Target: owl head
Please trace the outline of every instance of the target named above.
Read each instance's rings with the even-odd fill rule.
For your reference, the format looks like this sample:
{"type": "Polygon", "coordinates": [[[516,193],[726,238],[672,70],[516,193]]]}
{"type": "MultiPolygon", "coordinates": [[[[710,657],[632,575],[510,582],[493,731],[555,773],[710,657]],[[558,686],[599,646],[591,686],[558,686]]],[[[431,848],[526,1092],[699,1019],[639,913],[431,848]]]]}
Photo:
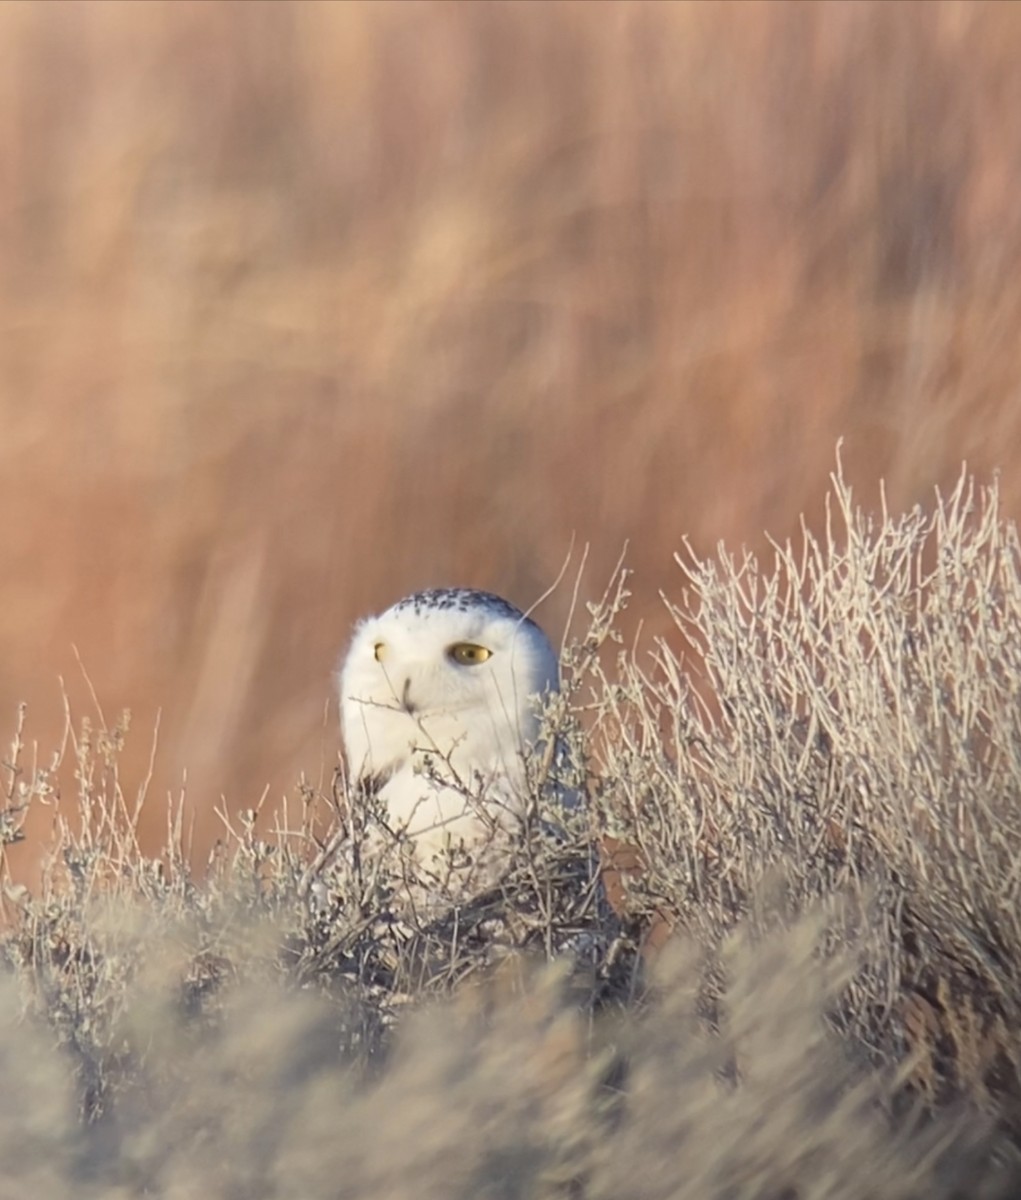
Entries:
{"type": "Polygon", "coordinates": [[[520,776],[523,752],[536,738],[542,696],[558,688],[558,658],[542,629],[510,603],[488,592],[457,588],[420,591],[400,601],[381,614],[358,624],[340,671],[341,722],[348,767],[353,779],[383,782],[410,763],[429,760],[430,769],[470,787],[478,777],[520,776]]]}

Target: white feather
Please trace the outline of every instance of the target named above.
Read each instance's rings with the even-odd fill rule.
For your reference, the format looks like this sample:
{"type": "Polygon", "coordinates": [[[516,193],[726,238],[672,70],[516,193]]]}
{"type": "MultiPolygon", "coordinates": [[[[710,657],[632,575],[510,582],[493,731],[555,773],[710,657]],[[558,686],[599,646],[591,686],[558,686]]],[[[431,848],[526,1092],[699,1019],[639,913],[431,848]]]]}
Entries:
{"type": "Polygon", "coordinates": [[[420,871],[448,879],[451,863],[459,863],[460,885],[489,883],[499,872],[499,860],[528,802],[524,757],[539,733],[539,714],[544,697],[558,688],[558,658],[540,627],[498,596],[466,589],[446,589],[415,594],[357,626],[339,676],[343,741],[351,778],[378,794],[390,831],[407,839],[420,871]],[[479,645],[490,653],[485,661],[468,665],[456,662],[451,649],[460,644],[479,645]]]}

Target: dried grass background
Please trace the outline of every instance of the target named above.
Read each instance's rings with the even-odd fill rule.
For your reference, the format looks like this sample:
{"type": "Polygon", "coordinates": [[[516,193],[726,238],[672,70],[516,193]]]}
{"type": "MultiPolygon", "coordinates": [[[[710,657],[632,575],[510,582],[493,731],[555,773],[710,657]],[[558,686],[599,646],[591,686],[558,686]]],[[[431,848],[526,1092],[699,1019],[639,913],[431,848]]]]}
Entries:
{"type": "MultiPolygon", "coordinates": [[[[671,556],[687,534],[698,548],[788,534],[803,509],[816,521],[837,437],[844,435],[846,473],[866,490],[885,475],[893,504],[910,503],[956,477],[963,456],[981,472],[1002,465],[1005,510],[1021,509],[1021,484],[1012,472],[1019,437],[1021,178],[1021,8],[1001,3],[610,3],[230,4],[10,3],[0,6],[0,455],[0,712],[26,699],[41,743],[63,723],[57,675],[65,676],[76,716],[94,708],[71,647],[76,645],[108,721],[130,707],[136,735],[163,713],[151,796],[179,790],[184,769],[199,845],[218,831],[212,803],[223,792],[233,808],[335,761],[335,716],[324,717],[331,668],[354,618],[420,585],[454,582],[487,586],[527,605],[554,579],[572,540],[593,545],[586,578],[598,593],[626,538],[635,575],[630,618],[652,634],[673,628],[657,594],[681,586],[671,556]]],[[[147,734],[130,739],[124,772],[140,780],[149,755],[147,734]]],[[[558,635],[570,595],[561,588],[538,615],[558,635]]]]}

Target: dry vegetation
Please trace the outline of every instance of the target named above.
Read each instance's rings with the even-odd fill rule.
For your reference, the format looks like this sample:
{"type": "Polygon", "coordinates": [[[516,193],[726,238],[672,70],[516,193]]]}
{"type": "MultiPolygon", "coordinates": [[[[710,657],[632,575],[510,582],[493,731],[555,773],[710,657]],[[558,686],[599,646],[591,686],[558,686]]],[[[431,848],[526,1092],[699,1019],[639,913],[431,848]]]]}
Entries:
{"type": "Polygon", "coordinates": [[[699,653],[679,660],[664,639],[654,655],[625,649],[618,632],[628,584],[622,572],[590,612],[590,632],[566,648],[564,692],[548,711],[548,732],[571,750],[536,766],[532,817],[495,890],[425,917],[401,904],[399,882],[359,837],[341,773],[327,794],[303,785],[283,813],[226,814],[221,849],[201,880],[190,871],[182,826],[171,821],[162,859],[146,858],[134,837],[145,795],[118,773],[124,729],[78,722],[52,764],[31,763],[19,734],[7,768],[7,838],[25,827],[26,806],[51,806],[63,835],[35,893],[7,880],[0,1128],[6,1196],[416,1197],[727,1198],[1012,1197],[1021,1182],[1021,930],[1019,926],[1021,742],[1021,544],[996,490],[962,475],[955,489],[908,513],[862,511],[838,470],[822,539],[807,530],[763,560],[726,550],[681,558],[690,588],[669,610],[699,653]],[[603,898],[594,847],[605,833],[638,846],[646,869],[627,878],[628,912],[616,917],[603,898]],[[650,965],[636,951],[652,916],[671,922],[674,938],[650,965]],[[584,785],[590,810],[560,813],[555,796],[584,785]]]}
{"type": "MultiPolygon", "coordinates": [[[[1021,6],[985,0],[649,3],[72,3],[0,4],[0,713],[30,702],[3,767],[0,1198],[295,1197],[773,1200],[1011,1197],[1021,1193],[1021,816],[1021,586],[1018,542],[1021,355],[1021,6]],[[592,543],[587,579],[607,579],[626,539],[629,567],[567,640],[564,695],[548,715],[574,777],[536,773],[534,820],[495,892],[428,920],[394,908],[395,880],[337,834],[349,800],[338,778],[328,675],[354,618],[424,584],[484,585],[526,606],[556,574],[570,544],[592,543]],[[626,915],[607,907],[594,848],[609,837],[640,850],[644,871],[625,875],[626,915]],[[585,785],[590,811],[550,823],[557,789],[585,785]],[[676,932],[651,967],[636,952],[651,924],[676,932]],[[837,438],[861,506],[840,474],[822,505],[837,438]],[[963,455],[982,480],[1004,468],[995,489],[957,478],[963,455]]],[[[552,633],[565,625],[571,589],[559,588],[538,616],[552,633]]]]}

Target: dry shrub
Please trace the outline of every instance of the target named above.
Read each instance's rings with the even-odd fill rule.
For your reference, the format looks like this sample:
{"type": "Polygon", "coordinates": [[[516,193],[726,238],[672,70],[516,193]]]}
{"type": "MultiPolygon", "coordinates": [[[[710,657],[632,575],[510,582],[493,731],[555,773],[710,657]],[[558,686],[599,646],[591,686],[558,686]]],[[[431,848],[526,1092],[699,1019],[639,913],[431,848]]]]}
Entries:
{"type": "Polygon", "coordinates": [[[49,1198],[70,1197],[69,1180],[78,1163],[81,1135],[75,1118],[77,1106],[72,1076],[55,1045],[50,1029],[18,1020],[20,1001],[16,982],[8,977],[0,978],[0,1074],[5,1082],[0,1092],[0,1156],[4,1164],[0,1187],[0,1198],[13,1200],[30,1195],[49,1198]]]}
{"type": "Polygon", "coordinates": [[[849,487],[837,472],[824,539],[804,529],[797,543],[778,544],[769,566],[747,553],[679,559],[693,591],[688,603],[670,610],[698,649],[700,666],[692,670],[661,641],[651,670],[626,654],[619,660],[619,682],[601,679],[605,702],[598,715],[599,801],[613,832],[640,847],[647,871],[634,884],[644,911],[668,911],[676,924],[709,945],[747,916],[769,922],[771,909],[794,911],[837,893],[855,899],[857,911],[844,917],[867,934],[858,945],[863,958],[843,1016],[883,1062],[914,1054],[913,1082],[934,1102],[963,1094],[999,1110],[1016,1129],[1020,1063],[1015,1042],[1021,937],[1016,904],[1021,835],[1016,799],[1021,783],[1018,655],[1021,651],[1021,561],[1016,527],[1000,517],[997,485],[980,487],[966,475],[930,509],[870,516],[854,504],[849,487]],[[765,887],[771,900],[762,915],[754,911],[765,887]]]}
{"type": "MultiPolygon", "coordinates": [[[[148,956],[172,950],[163,970],[140,974],[125,992],[122,1015],[113,1027],[121,1054],[132,1061],[112,1112],[75,1137],[68,1118],[67,1078],[52,1070],[53,1050],[33,1035],[52,1060],[50,1074],[34,1077],[37,1105],[5,1117],[7,1135],[53,1143],[38,1196],[207,1195],[213,1197],[437,1197],[659,1197],[949,1197],[1010,1195],[1008,1171],[989,1162],[995,1143],[983,1121],[960,1113],[925,1126],[892,1127],[886,1109],[886,1079],[851,1064],[824,1018],[842,983],[840,970],[819,963],[820,922],[806,919],[760,943],[741,935],[722,947],[730,982],[722,997],[727,1017],[718,1029],[707,1023],[698,1001],[704,974],[697,952],[674,950],[642,1012],[590,1021],[573,1002],[558,969],[507,971],[441,1007],[417,1012],[404,1022],[380,1069],[368,1073],[344,1046],[345,1006],[321,993],[250,974],[223,984],[202,1016],[181,1001],[172,931],[149,929],[148,956]]],[[[25,1033],[8,1026],[4,1045],[22,1043],[25,1033]]]]}
{"type": "MultiPolygon", "coordinates": [[[[802,1198],[1012,1196],[1021,1178],[1016,891],[1021,845],[1013,806],[1021,760],[1016,660],[1021,639],[1021,559],[1016,530],[999,515],[997,488],[967,477],[926,511],[863,513],[837,469],[826,536],[777,545],[769,566],[744,553],[681,559],[691,592],[669,607],[700,654],[683,663],[662,642],[649,662],[623,648],[611,672],[607,654],[628,588],[621,574],[591,611],[591,634],[565,651],[565,691],[547,713],[547,744],[565,748],[536,767],[530,819],[497,888],[449,908],[418,914],[400,901],[401,881],[341,819],[356,803],[339,776],[332,795],[304,787],[274,825],[264,810],[231,819],[206,879],[193,878],[174,823],[162,861],[141,854],[116,763],[121,734],[97,729],[68,739],[85,822],[69,823],[38,895],[7,882],[5,957],[27,1015],[0,1038],[12,1090],[30,1074],[41,1118],[5,1109],[0,1139],[52,1148],[35,1195],[329,1196],[802,1198]],[[622,882],[629,906],[623,921],[604,903],[594,847],[603,832],[626,839],[644,864],[622,882]],[[669,917],[675,937],[651,967],[635,955],[643,923],[654,913],[669,917]],[[589,812],[558,813],[557,798],[587,776],[589,812]]],[[[9,763],[9,833],[26,803],[62,806],[60,765],[33,768],[9,763]]]]}

